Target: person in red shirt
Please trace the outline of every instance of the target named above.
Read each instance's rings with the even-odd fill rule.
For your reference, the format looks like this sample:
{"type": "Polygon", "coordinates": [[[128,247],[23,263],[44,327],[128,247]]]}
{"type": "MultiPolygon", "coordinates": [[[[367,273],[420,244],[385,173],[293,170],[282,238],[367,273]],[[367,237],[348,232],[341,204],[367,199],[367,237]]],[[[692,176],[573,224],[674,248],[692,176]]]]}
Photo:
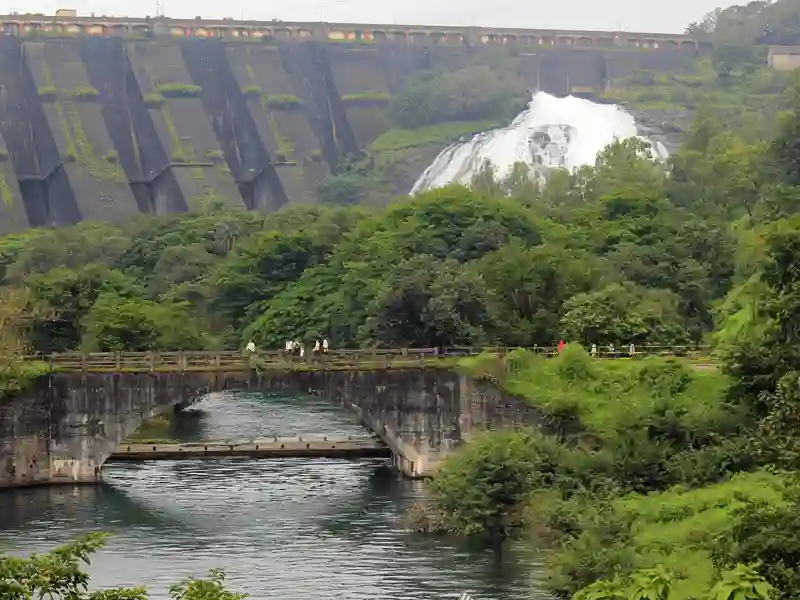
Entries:
{"type": "Polygon", "coordinates": [[[558,344],[557,349],[558,347],[558,353],[560,354],[563,350],[566,345],[566,344],[563,339],[561,339],[558,344]]]}

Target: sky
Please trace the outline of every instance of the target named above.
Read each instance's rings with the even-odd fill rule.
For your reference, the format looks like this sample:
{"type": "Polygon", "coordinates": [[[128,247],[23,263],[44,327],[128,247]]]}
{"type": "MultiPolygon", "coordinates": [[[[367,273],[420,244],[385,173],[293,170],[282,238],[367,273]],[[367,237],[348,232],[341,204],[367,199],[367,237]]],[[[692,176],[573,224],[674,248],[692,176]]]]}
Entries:
{"type": "MultiPolygon", "coordinates": [[[[242,18],[257,20],[317,21],[371,23],[502,26],[541,29],[575,29],[681,33],[689,22],[699,20],[706,13],[721,5],[725,6],[736,2],[721,0],[673,0],[665,1],[643,0],[227,0],[160,0],[163,4],[163,12],[168,17],[191,18],[199,15],[208,18],[242,18]]],[[[129,0],[0,0],[0,13],[19,12],[40,12],[53,15],[57,8],[75,8],[81,14],[103,14],[119,16],[143,16],[156,14],[156,0],[133,2],[129,0]]]]}

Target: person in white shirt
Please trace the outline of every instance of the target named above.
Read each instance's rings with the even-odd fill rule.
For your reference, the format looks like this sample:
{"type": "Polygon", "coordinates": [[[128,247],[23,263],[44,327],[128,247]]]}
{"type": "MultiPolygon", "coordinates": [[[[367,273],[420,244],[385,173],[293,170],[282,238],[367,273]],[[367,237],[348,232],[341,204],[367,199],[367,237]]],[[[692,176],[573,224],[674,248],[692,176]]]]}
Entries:
{"type": "Polygon", "coordinates": [[[315,344],[313,349],[313,353],[316,354],[320,352],[320,341],[316,339],[315,344]]]}
{"type": "Polygon", "coordinates": [[[327,339],[326,337],[323,341],[322,347],[324,355],[325,354],[327,354],[329,349],[329,344],[327,339]]]}
{"type": "Polygon", "coordinates": [[[246,349],[248,353],[255,353],[256,349],[255,345],[253,341],[251,341],[247,344],[246,349]]]}

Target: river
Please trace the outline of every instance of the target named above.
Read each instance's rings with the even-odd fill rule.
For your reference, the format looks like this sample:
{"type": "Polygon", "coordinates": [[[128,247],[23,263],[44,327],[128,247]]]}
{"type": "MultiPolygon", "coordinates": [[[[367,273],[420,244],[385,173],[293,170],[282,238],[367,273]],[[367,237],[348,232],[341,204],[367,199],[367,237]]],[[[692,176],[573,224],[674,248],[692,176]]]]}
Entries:
{"type": "MultiPolygon", "coordinates": [[[[407,507],[423,495],[422,483],[400,479],[386,469],[384,460],[356,461],[321,459],[288,459],[266,460],[221,459],[212,461],[169,461],[132,464],[112,463],[105,466],[102,486],[53,487],[0,492],[0,550],[21,553],[44,550],[88,531],[106,531],[112,535],[107,546],[96,555],[89,570],[94,588],[122,585],[147,585],[153,600],[167,599],[167,586],[189,576],[201,576],[213,567],[225,569],[231,589],[249,592],[254,599],[311,600],[319,596],[359,600],[454,599],[465,590],[477,600],[526,600],[541,597],[536,554],[523,543],[510,543],[499,553],[456,538],[428,536],[403,531],[397,521],[407,507]]],[[[212,394],[173,424],[175,437],[187,441],[307,435],[369,436],[348,412],[312,398],[286,398],[274,394],[212,394]]]]}

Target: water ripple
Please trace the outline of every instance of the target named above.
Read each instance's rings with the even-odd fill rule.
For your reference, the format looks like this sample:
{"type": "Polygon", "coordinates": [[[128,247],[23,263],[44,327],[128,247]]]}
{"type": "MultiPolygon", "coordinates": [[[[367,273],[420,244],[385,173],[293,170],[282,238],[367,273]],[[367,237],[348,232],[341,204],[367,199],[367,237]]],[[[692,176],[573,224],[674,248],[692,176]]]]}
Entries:
{"type": "MultiPolygon", "coordinates": [[[[480,600],[522,600],[537,596],[535,558],[522,547],[513,547],[499,555],[467,547],[460,540],[412,535],[397,528],[397,517],[423,493],[419,482],[402,481],[387,472],[382,461],[287,459],[256,461],[225,459],[209,461],[177,461],[106,465],[104,486],[21,490],[0,494],[0,546],[19,552],[45,549],[84,532],[102,530],[113,534],[109,544],[94,559],[90,571],[95,586],[147,585],[154,600],[167,599],[167,585],[217,567],[225,569],[232,587],[249,591],[253,598],[280,600],[311,600],[318,595],[355,600],[445,599],[467,591],[480,600]]],[[[182,434],[187,440],[298,435],[334,435],[369,436],[348,413],[313,400],[257,394],[215,394],[198,405],[203,414],[182,434]]]]}

